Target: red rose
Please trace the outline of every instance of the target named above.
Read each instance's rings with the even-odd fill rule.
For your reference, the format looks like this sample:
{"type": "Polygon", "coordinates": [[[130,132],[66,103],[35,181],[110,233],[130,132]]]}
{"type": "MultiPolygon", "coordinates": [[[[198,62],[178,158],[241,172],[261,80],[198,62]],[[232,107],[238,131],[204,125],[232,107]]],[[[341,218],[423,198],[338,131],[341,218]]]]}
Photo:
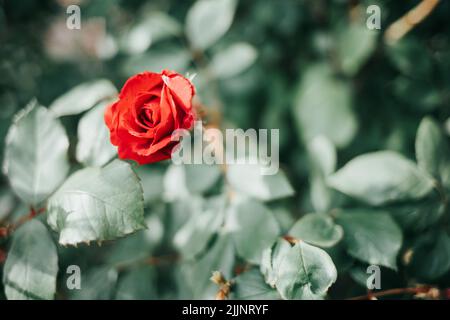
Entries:
{"type": "Polygon", "coordinates": [[[140,164],[145,164],[163,160],[170,158],[172,150],[179,143],[171,140],[171,133],[177,129],[188,129],[192,128],[195,118],[192,106],[192,98],[195,93],[195,89],[190,81],[184,77],[172,71],[163,70],[162,73],[144,72],[129,78],[121,90],[118,101],[107,107],[104,118],[110,132],[111,143],[118,147],[119,158],[135,160],[140,164]]]}

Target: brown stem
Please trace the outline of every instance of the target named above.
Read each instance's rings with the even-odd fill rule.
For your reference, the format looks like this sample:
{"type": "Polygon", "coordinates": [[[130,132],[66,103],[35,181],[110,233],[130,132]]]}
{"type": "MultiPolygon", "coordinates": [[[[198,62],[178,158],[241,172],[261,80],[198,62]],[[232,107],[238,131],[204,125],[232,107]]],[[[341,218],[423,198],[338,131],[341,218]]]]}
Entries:
{"type": "Polygon", "coordinates": [[[179,255],[175,254],[172,254],[163,256],[155,257],[150,257],[145,259],[144,262],[145,264],[152,265],[157,265],[168,264],[176,262],[180,259],[179,255]]]}
{"type": "Polygon", "coordinates": [[[22,225],[30,220],[31,220],[38,215],[44,212],[45,212],[46,208],[42,208],[38,210],[37,210],[30,206],[30,210],[28,214],[22,216],[16,223],[0,227],[0,238],[9,236],[18,228],[22,225]]]}
{"type": "Polygon", "coordinates": [[[439,290],[436,288],[428,286],[418,286],[420,287],[401,288],[397,288],[376,292],[369,292],[368,294],[351,298],[347,300],[372,300],[381,297],[394,295],[411,294],[429,298],[435,298],[433,299],[439,298],[439,290]]]}
{"type": "Polygon", "coordinates": [[[403,16],[389,26],[386,31],[384,36],[385,42],[391,44],[396,42],[400,39],[418,24],[424,20],[434,9],[438,4],[441,0],[423,0],[419,4],[408,12],[403,16]]]}

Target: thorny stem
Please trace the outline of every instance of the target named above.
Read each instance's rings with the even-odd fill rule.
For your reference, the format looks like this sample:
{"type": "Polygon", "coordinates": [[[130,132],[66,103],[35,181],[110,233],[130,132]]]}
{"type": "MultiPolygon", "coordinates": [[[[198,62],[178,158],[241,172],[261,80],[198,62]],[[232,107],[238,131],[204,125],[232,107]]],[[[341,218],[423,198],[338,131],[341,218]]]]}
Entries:
{"type": "Polygon", "coordinates": [[[394,295],[411,294],[415,295],[418,297],[424,298],[439,299],[441,296],[441,292],[437,288],[425,285],[423,286],[404,288],[397,288],[376,292],[368,292],[368,294],[351,298],[347,300],[375,300],[380,297],[390,296],[394,295]]]}
{"type": "Polygon", "coordinates": [[[14,231],[22,225],[30,220],[31,220],[38,215],[46,211],[46,208],[42,208],[37,210],[32,207],[30,207],[30,209],[29,213],[21,217],[16,223],[12,224],[8,224],[2,227],[0,227],[0,238],[7,237],[11,235],[14,231]]]}
{"type": "Polygon", "coordinates": [[[400,39],[412,29],[426,18],[435,8],[439,4],[440,0],[422,0],[422,2],[408,12],[403,16],[389,26],[386,31],[384,37],[385,42],[391,44],[396,42],[400,39]]]}

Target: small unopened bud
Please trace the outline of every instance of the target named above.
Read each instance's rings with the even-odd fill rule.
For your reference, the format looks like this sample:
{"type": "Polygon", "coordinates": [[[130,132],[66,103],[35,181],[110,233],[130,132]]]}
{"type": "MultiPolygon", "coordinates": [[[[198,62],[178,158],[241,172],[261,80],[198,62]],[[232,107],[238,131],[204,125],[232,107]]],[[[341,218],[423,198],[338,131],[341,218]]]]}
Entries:
{"type": "Polygon", "coordinates": [[[407,266],[411,263],[412,259],[414,253],[412,249],[408,249],[404,254],[402,258],[403,262],[404,265],[407,266]]]}
{"type": "Polygon", "coordinates": [[[221,285],[225,283],[226,282],[221,272],[219,271],[214,271],[210,279],[212,282],[218,285],[221,285]]]}

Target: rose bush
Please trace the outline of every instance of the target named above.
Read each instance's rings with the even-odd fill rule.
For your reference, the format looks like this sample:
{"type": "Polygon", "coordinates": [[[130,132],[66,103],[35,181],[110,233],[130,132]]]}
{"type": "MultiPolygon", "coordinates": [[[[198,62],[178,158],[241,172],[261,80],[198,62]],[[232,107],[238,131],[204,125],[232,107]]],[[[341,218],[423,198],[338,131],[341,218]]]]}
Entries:
{"type": "Polygon", "coordinates": [[[399,39],[386,37],[388,28],[398,21],[409,24],[409,19],[400,19],[420,1],[365,0],[355,1],[333,0],[239,0],[79,1],[81,30],[66,29],[67,1],[41,1],[0,1],[0,149],[4,173],[0,181],[0,299],[296,299],[449,298],[450,278],[450,93],[450,46],[449,1],[421,1],[425,6],[438,5],[422,20],[399,39]],[[197,116],[208,129],[279,129],[280,172],[272,176],[261,176],[256,169],[238,165],[217,166],[203,164],[175,165],[167,159],[176,145],[168,139],[175,128],[189,128],[197,116]],[[369,29],[377,21],[382,29],[369,29]]]}

